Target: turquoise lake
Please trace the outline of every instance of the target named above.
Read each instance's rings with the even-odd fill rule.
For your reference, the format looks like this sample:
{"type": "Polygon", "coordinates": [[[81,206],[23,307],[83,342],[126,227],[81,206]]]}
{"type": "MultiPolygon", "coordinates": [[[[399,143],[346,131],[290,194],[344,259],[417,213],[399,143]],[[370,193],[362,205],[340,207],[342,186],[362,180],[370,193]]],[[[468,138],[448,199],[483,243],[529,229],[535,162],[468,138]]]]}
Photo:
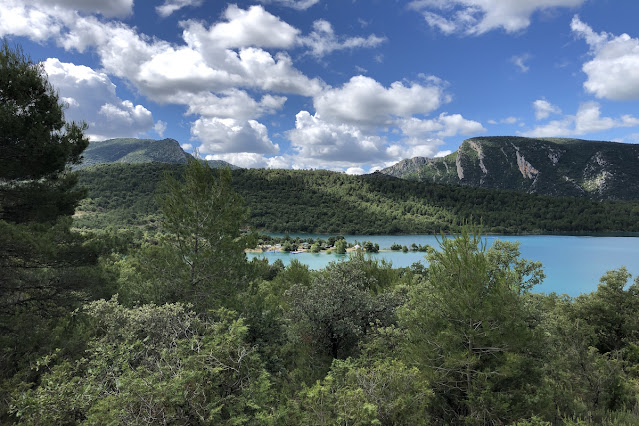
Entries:
{"type": "MultiPolygon", "coordinates": [[[[535,287],[532,291],[548,293],[553,292],[576,296],[596,290],[600,277],[608,270],[626,266],[633,275],[633,280],[639,273],[639,237],[571,236],[536,236],[490,236],[486,237],[488,247],[495,239],[520,242],[521,257],[542,262],[546,278],[540,286],[535,287]]],[[[286,266],[292,259],[296,259],[314,269],[321,269],[331,262],[342,260],[348,256],[324,253],[316,254],[262,253],[256,254],[250,253],[249,260],[255,257],[268,258],[270,263],[280,258],[286,266]]],[[[345,235],[348,243],[371,241],[378,244],[383,249],[388,248],[394,243],[409,246],[413,243],[438,247],[437,239],[432,235],[375,236],[360,235],[345,235]]],[[[372,258],[389,260],[394,267],[407,267],[418,261],[426,264],[423,252],[389,252],[369,254],[372,258]]],[[[327,239],[326,235],[291,234],[291,237],[309,238],[308,237],[327,239]]]]}

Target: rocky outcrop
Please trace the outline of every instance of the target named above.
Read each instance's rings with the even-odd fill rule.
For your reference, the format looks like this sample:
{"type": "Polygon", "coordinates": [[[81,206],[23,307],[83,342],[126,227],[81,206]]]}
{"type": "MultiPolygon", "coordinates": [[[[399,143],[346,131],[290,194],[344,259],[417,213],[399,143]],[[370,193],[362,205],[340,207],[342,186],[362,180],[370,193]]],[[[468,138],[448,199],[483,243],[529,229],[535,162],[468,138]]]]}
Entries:
{"type": "Polygon", "coordinates": [[[463,167],[461,163],[461,159],[462,157],[458,155],[456,159],[456,165],[457,175],[460,181],[464,179],[464,172],[463,167]]]}
{"type": "Polygon", "coordinates": [[[524,156],[520,154],[519,150],[517,148],[516,153],[517,163],[519,170],[524,178],[531,179],[536,179],[539,171],[532,166],[525,158],[524,156]]]}

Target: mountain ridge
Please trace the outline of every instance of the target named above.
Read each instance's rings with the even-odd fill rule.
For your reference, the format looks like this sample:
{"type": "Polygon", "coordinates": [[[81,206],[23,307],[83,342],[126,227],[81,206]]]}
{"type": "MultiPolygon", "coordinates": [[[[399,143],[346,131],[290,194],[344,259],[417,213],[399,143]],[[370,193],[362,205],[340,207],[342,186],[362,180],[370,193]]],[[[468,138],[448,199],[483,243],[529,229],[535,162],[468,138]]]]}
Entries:
{"type": "MultiPolygon", "coordinates": [[[[177,140],[169,138],[159,140],[151,139],[125,138],[115,138],[102,141],[90,142],[83,154],[83,162],[74,169],[81,169],[99,164],[120,163],[127,163],[134,164],[155,162],[177,164],[186,164],[188,160],[195,157],[183,150],[177,140]]],[[[238,167],[222,160],[206,160],[209,165],[214,168],[221,167],[228,167],[236,170],[238,167]]]]}
{"type": "Polygon", "coordinates": [[[379,172],[403,179],[497,189],[506,189],[546,195],[581,197],[597,200],[639,200],[639,145],[602,141],[560,138],[532,138],[508,136],[482,136],[464,140],[458,150],[444,157],[436,158],[417,157],[406,159],[379,172]]]}

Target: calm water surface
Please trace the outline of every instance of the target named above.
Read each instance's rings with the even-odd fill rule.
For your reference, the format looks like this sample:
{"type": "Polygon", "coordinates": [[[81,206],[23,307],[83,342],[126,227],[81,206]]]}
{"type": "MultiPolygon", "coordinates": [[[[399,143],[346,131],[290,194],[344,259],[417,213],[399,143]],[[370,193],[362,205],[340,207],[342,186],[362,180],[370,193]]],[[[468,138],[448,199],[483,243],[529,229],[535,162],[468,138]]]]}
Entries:
{"type": "MultiPolygon", "coordinates": [[[[624,266],[636,277],[639,273],[639,237],[541,236],[487,236],[487,242],[489,247],[496,238],[505,241],[519,241],[521,254],[523,258],[542,262],[546,278],[542,285],[535,287],[534,291],[548,293],[552,292],[563,293],[574,296],[596,290],[599,279],[606,271],[624,266]]],[[[249,254],[249,260],[254,257],[268,258],[271,263],[280,258],[286,266],[292,259],[296,259],[314,269],[320,269],[326,266],[329,262],[343,259],[347,256],[326,253],[312,254],[266,253],[262,254],[249,254]]],[[[346,235],[348,243],[371,241],[379,244],[380,248],[388,248],[394,243],[409,246],[413,243],[420,245],[429,244],[438,248],[436,237],[430,235],[378,236],[346,235]]],[[[390,261],[394,267],[405,267],[417,262],[425,263],[424,253],[414,252],[384,252],[368,255],[374,258],[390,261]]],[[[328,238],[326,235],[300,235],[301,238],[328,238]]],[[[294,238],[298,235],[290,234],[294,238]]]]}

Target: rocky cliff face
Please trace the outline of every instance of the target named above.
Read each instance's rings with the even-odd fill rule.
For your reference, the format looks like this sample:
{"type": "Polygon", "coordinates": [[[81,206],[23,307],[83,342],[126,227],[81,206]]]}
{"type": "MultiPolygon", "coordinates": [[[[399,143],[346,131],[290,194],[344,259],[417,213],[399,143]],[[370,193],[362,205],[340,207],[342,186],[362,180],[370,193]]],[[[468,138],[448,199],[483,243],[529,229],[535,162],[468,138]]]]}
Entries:
{"type": "Polygon", "coordinates": [[[540,139],[517,137],[480,137],[465,140],[457,151],[443,158],[427,159],[419,157],[404,161],[381,171],[386,174],[401,178],[431,182],[513,190],[557,196],[576,196],[602,200],[622,200],[639,199],[639,145],[557,138],[540,139]]]}

